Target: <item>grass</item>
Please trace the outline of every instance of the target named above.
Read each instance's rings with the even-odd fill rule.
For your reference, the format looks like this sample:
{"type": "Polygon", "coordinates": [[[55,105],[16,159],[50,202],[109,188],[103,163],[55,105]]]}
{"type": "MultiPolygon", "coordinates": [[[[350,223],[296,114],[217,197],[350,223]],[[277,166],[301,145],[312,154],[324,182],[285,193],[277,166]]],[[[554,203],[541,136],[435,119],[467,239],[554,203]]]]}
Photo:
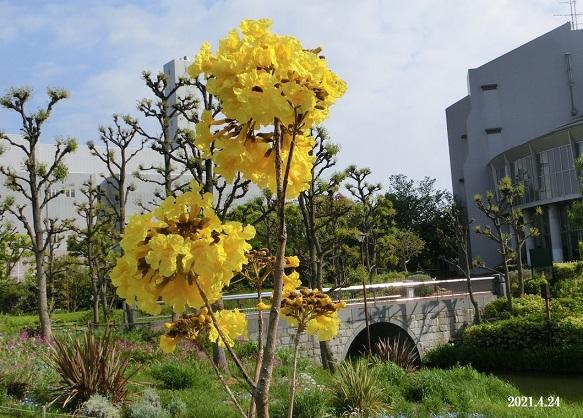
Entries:
{"type": "MultiPolygon", "coordinates": [[[[460,417],[478,413],[485,417],[570,417],[583,416],[583,403],[569,403],[562,399],[560,408],[512,408],[508,406],[508,396],[521,396],[517,388],[494,376],[480,373],[469,367],[456,366],[449,369],[436,369],[424,368],[416,372],[408,374],[393,364],[374,361],[368,365],[374,372],[376,383],[382,392],[386,407],[385,416],[416,417],[445,416],[449,413],[458,413],[460,417]]],[[[172,400],[178,399],[186,403],[187,417],[232,418],[240,416],[222,387],[204,356],[192,346],[182,345],[174,354],[163,355],[157,347],[157,336],[146,333],[118,334],[132,352],[148,348],[152,353],[135,357],[134,363],[139,369],[130,382],[129,403],[141,399],[144,388],[154,388],[160,396],[163,406],[167,407],[172,400]]],[[[303,357],[298,364],[298,391],[294,417],[299,418],[318,418],[339,416],[339,411],[334,410],[334,400],[339,388],[337,378],[303,357]]],[[[36,405],[47,404],[40,395],[55,377],[53,373],[39,374],[43,370],[41,356],[30,353],[39,353],[43,346],[31,341],[21,341],[16,337],[11,337],[13,349],[4,351],[5,356],[0,355],[0,370],[15,361],[23,367],[30,363],[30,369],[36,371],[26,398],[35,400],[36,405]]],[[[286,417],[291,360],[291,352],[287,349],[280,349],[277,354],[272,381],[270,409],[272,418],[286,417]]],[[[235,372],[233,377],[227,376],[227,383],[245,409],[249,406],[250,396],[244,385],[237,380],[235,372]]],[[[250,344],[238,349],[248,370],[252,369],[255,352],[250,344]]],[[[0,405],[22,406],[21,401],[4,397],[0,383],[0,405]]]]}

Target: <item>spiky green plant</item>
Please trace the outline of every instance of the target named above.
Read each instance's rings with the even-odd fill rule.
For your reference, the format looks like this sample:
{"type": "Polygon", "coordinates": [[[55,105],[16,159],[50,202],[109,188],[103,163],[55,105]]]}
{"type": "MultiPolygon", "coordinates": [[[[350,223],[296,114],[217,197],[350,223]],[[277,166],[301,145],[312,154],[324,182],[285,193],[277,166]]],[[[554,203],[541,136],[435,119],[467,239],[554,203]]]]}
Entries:
{"type": "Polygon", "coordinates": [[[129,354],[117,349],[115,342],[109,332],[97,337],[90,333],[86,333],[82,339],[73,340],[69,337],[57,338],[52,341],[47,363],[51,367],[60,375],[60,381],[53,390],[54,399],[51,403],[59,403],[64,407],[76,407],[90,398],[93,394],[99,394],[111,400],[114,405],[122,402],[126,396],[129,379],[137,370],[130,370],[129,354]]]}
{"type": "Polygon", "coordinates": [[[358,417],[366,417],[375,416],[381,413],[390,406],[385,401],[383,391],[383,387],[379,380],[377,370],[371,366],[367,359],[360,359],[353,363],[349,362],[342,363],[338,368],[335,379],[333,399],[332,403],[338,415],[346,415],[358,417]]]}
{"type": "Polygon", "coordinates": [[[414,372],[419,366],[420,361],[418,352],[412,343],[405,338],[401,339],[400,335],[398,335],[392,339],[388,338],[377,342],[375,349],[376,355],[382,360],[392,362],[396,364],[407,372],[414,372]]]}

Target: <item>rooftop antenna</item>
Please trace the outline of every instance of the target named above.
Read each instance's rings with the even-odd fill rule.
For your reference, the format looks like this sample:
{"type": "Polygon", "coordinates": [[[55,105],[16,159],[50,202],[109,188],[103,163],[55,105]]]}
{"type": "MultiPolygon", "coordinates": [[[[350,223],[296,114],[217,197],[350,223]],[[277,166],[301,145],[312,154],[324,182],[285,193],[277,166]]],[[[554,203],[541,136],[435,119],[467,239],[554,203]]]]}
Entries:
{"type": "Polygon", "coordinates": [[[569,4],[570,9],[570,13],[568,14],[556,14],[553,16],[565,17],[569,17],[571,21],[571,28],[574,30],[578,30],[578,17],[582,15],[583,14],[577,13],[576,2],[576,0],[570,0],[568,1],[562,1],[558,3],[563,4],[569,4]]]}

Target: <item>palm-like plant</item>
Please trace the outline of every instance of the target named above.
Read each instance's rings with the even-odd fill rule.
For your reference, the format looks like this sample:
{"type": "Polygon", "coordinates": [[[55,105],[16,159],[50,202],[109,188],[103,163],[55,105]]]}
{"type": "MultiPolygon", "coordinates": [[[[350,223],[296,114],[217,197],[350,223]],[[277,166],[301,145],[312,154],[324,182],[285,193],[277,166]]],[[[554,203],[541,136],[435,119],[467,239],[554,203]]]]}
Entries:
{"type": "Polygon", "coordinates": [[[400,338],[400,335],[395,336],[397,337],[384,339],[377,342],[375,349],[376,354],[381,360],[395,363],[400,367],[407,372],[414,372],[418,367],[420,362],[419,355],[415,347],[409,340],[400,338]]]}
{"type": "Polygon", "coordinates": [[[338,367],[335,379],[333,404],[338,414],[344,416],[366,417],[375,416],[383,412],[388,406],[385,400],[385,396],[382,386],[375,368],[371,367],[367,359],[362,358],[353,363],[349,362],[345,362],[338,367]]]}
{"type": "Polygon", "coordinates": [[[90,333],[86,333],[82,340],[66,338],[53,340],[47,362],[60,376],[61,380],[53,390],[55,396],[51,404],[58,402],[64,407],[76,407],[90,398],[93,394],[99,394],[109,399],[115,404],[122,402],[126,396],[129,379],[137,370],[129,370],[130,362],[128,353],[123,352],[118,349],[110,333],[109,332],[97,337],[90,333]]]}

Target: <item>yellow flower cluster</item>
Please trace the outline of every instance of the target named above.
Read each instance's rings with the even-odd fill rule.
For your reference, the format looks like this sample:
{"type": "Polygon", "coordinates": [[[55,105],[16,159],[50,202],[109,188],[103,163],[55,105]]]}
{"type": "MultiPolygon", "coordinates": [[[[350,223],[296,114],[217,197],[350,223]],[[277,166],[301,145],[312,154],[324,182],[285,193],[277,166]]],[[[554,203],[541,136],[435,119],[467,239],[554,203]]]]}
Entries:
{"type": "MultiPolygon", "coordinates": [[[[204,333],[210,341],[217,342],[220,346],[224,347],[225,345],[219,335],[206,308],[202,308],[197,315],[185,315],[180,319],[172,323],[166,323],[164,327],[168,330],[166,334],[161,336],[160,341],[160,347],[164,352],[169,353],[175,350],[178,341],[182,339],[194,341],[204,333]]],[[[220,328],[225,336],[229,347],[233,345],[235,339],[248,337],[248,328],[245,314],[237,310],[222,310],[214,313],[220,328]]]]}
{"type": "Polygon", "coordinates": [[[254,237],[255,231],[253,227],[234,222],[221,223],[213,210],[213,198],[211,194],[200,195],[200,186],[193,182],[189,191],[177,197],[168,197],[154,212],[132,216],[125,230],[121,243],[124,253],[119,259],[111,274],[112,283],[116,286],[118,295],[131,303],[135,301],[142,311],[158,315],[162,307],[156,302],[161,298],[179,314],[188,306],[199,308],[205,304],[197,286],[202,289],[211,304],[218,299],[223,288],[229,284],[234,272],[239,272],[247,261],[246,254],[252,247],[247,241],[254,237]]]}
{"type": "MultiPolygon", "coordinates": [[[[266,188],[276,193],[275,157],[272,136],[254,132],[249,123],[241,126],[231,122],[212,133],[212,127],[223,124],[226,120],[213,120],[210,111],[204,111],[196,127],[195,144],[205,158],[212,158],[216,165],[216,172],[227,180],[231,184],[238,171],[261,188],[266,188]]],[[[315,143],[312,137],[296,133],[293,155],[290,167],[286,197],[292,198],[308,188],[314,157],[312,151],[315,143]]],[[[291,143],[293,136],[286,130],[282,128],[282,167],[286,167],[289,158],[291,143]]]]}
{"type": "Polygon", "coordinates": [[[334,303],[329,295],[322,293],[317,289],[310,289],[304,288],[300,290],[289,290],[285,291],[281,306],[281,311],[282,315],[286,316],[290,325],[299,327],[306,330],[308,334],[312,335],[316,334],[321,341],[326,341],[332,339],[338,332],[340,321],[337,315],[338,310],[346,306],[345,302],[334,303]]]}
{"type": "Polygon", "coordinates": [[[327,117],[329,107],[346,92],[346,84],[328,68],[325,60],[319,54],[321,50],[306,50],[295,37],[276,35],[271,30],[271,21],[267,19],[241,21],[239,28],[241,35],[235,30],[230,31],[226,38],[221,40],[216,54],[213,53],[209,44],[205,43],[197,55],[193,64],[189,69],[190,75],[194,77],[205,74],[208,79],[207,88],[209,92],[221,99],[223,113],[230,119],[234,119],[243,124],[253,121],[259,125],[265,126],[273,124],[274,119],[279,119],[286,127],[296,123],[295,114],[305,115],[304,122],[309,127],[321,122],[327,117]]]}
{"type": "Polygon", "coordinates": [[[214,121],[210,111],[204,111],[196,128],[195,144],[208,158],[212,157],[217,166],[216,171],[231,183],[238,171],[260,187],[276,192],[275,158],[273,133],[267,133],[262,127],[274,124],[276,120],[280,122],[281,147],[283,167],[287,165],[293,139],[294,147],[285,197],[292,198],[308,188],[314,157],[311,152],[315,141],[306,133],[313,126],[327,118],[329,108],[346,90],[346,84],[328,68],[324,59],[319,54],[320,50],[305,50],[294,37],[276,35],[270,30],[271,20],[244,20],[239,27],[242,36],[233,29],[225,39],[220,41],[216,55],[212,52],[209,44],[205,42],[188,71],[194,77],[204,74],[207,80],[207,90],[221,100],[222,112],[227,119],[214,121]],[[220,126],[215,132],[211,132],[212,126],[220,126]]]}

